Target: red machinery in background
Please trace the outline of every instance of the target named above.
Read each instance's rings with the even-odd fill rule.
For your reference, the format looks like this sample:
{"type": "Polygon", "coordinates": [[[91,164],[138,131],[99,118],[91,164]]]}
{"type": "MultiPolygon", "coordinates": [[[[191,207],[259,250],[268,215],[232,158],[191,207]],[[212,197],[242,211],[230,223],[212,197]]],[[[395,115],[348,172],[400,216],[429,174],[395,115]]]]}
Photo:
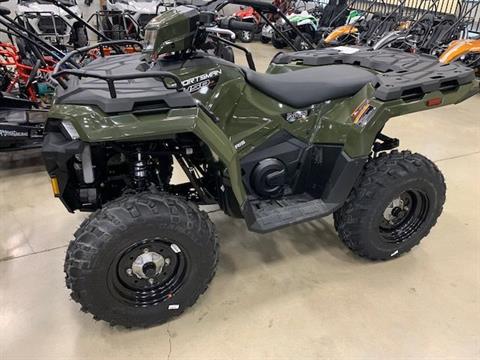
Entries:
{"type": "Polygon", "coordinates": [[[42,101],[49,92],[50,88],[46,82],[46,75],[52,72],[56,62],[51,57],[45,56],[40,59],[36,59],[34,63],[28,59],[24,49],[19,49],[14,45],[10,43],[0,42],[0,68],[1,80],[0,91],[12,94],[16,94],[21,97],[29,100],[35,103],[42,101]],[[38,79],[45,79],[45,83],[39,82],[38,79]]]}

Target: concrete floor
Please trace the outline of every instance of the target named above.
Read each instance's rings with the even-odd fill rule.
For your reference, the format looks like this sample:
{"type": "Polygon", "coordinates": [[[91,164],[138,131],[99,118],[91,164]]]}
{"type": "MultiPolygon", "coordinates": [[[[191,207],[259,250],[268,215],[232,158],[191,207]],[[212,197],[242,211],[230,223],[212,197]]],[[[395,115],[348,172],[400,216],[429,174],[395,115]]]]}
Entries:
{"type": "MultiPolygon", "coordinates": [[[[217,274],[206,294],[182,316],[169,324],[145,330],[124,330],[93,321],[90,315],[81,313],[77,304],[69,300],[62,269],[66,245],[85,214],[69,214],[51,194],[50,184],[37,152],[0,155],[0,305],[0,359],[133,358],[168,359],[254,359],[365,358],[480,358],[480,161],[480,95],[459,105],[395,119],[389,123],[385,133],[401,138],[402,147],[422,153],[435,161],[444,173],[448,185],[447,202],[442,216],[430,235],[413,251],[391,262],[373,263],[355,257],[342,245],[333,228],[331,217],[265,235],[249,233],[242,221],[229,219],[219,211],[210,212],[219,234],[221,255],[217,274]]],[[[262,69],[275,52],[273,48],[252,44],[262,69]]]]}

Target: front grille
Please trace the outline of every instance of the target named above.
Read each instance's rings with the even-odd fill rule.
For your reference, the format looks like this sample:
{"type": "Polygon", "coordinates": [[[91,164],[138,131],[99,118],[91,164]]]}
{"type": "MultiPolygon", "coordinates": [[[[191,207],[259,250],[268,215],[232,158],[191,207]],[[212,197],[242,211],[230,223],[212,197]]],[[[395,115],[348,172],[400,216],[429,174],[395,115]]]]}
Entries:
{"type": "Polygon", "coordinates": [[[67,32],[67,25],[64,20],[57,16],[53,17],[55,18],[55,26],[54,28],[54,23],[52,19],[52,16],[41,16],[38,23],[38,26],[40,30],[43,34],[55,34],[55,28],[56,26],[57,33],[60,35],[65,35],[67,32]]]}
{"type": "Polygon", "coordinates": [[[138,19],[138,23],[141,28],[144,28],[148,23],[148,22],[156,16],[155,14],[141,14],[138,19]]]}

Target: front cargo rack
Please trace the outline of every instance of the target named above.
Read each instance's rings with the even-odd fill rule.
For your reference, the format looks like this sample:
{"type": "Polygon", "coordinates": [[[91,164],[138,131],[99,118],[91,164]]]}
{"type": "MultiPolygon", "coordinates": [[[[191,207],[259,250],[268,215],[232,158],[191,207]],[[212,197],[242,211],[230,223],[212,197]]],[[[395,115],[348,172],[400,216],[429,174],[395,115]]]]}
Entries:
{"type": "Polygon", "coordinates": [[[97,72],[78,69],[62,69],[62,67],[74,57],[80,57],[79,63],[83,62],[88,53],[98,48],[101,58],[107,56],[106,51],[107,48],[121,49],[120,46],[124,45],[133,46],[137,46],[142,50],[142,43],[132,40],[118,40],[103,42],[80,48],[70,52],[57,63],[50,77],[65,90],[69,88],[65,80],[70,75],[80,78],[91,78],[103,80],[107,83],[111,99],[117,98],[117,92],[115,86],[115,81],[126,80],[130,80],[144,78],[152,78],[161,79],[164,85],[167,90],[175,90],[179,92],[183,91],[183,86],[181,80],[174,73],[163,71],[159,71],[137,72],[117,75],[107,74],[100,74],[97,72]],[[170,83],[167,79],[171,79],[170,83]]]}
{"type": "Polygon", "coordinates": [[[130,80],[144,78],[157,78],[161,79],[166,89],[171,90],[176,90],[179,92],[183,91],[183,86],[180,79],[175,75],[169,72],[159,71],[151,71],[144,73],[136,73],[116,75],[102,75],[87,71],[75,69],[66,69],[68,70],[63,70],[51,75],[54,79],[55,78],[63,89],[67,89],[68,85],[62,80],[58,78],[67,75],[72,75],[80,78],[93,78],[106,81],[108,86],[111,98],[113,99],[117,98],[117,92],[114,83],[115,81],[126,80],[130,80]],[[168,83],[165,79],[171,79],[175,84],[173,85],[168,83]]]}
{"type": "Polygon", "coordinates": [[[117,40],[104,42],[74,50],[65,56],[56,66],[50,78],[57,85],[56,98],[56,104],[66,104],[97,107],[106,114],[116,114],[144,109],[159,111],[167,109],[193,107],[197,105],[189,92],[185,91],[180,78],[176,75],[167,71],[152,71],[142,60],[144,55],[140,52],[124,51],[125,46],[136,47],[143,47],[139,42],[132,40],[117,40]],[[97,56],[93,61],[86,61],[88,53],[93,50],[97,56]],[[76,68],[67,67],[70,62],[77,64],[76,68]],[[115,55],[107,56],[114,51],[115,55]],[[135,79],[143,79],[136,82],[135,79]]]}

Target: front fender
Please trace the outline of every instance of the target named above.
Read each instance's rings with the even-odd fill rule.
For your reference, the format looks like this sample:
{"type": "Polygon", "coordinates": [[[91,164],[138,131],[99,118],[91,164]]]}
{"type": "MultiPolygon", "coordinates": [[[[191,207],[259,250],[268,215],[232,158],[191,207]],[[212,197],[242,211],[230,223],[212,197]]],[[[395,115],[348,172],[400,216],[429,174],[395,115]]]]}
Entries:
{"type": "Polygon", "coordinates": [[[467,40],[453,41],[444,52],[440,55],[439,60],[441,63],[448,64],[469,53],[480,53],[480,40],[476,39],[476,40],[469,39],[467,40]]]}
{"type": "Polygon", "coordinates": [[[246,198],[245,190],[241,180],[241,173],[238,154],[233,145],[225,134],[215,123],[213,119],[200,108],[196,107],[188,108],[172,109],[165,112],[148,115],[140,115],[132,113],[113,115],[104,114],[95,107],[76,105],[54,105],[50,111],[49,118],[70,121],[77,131],[82,141],[89,143],[125,141],[151,141],[169,138],[181,133],[193,133],[208,146],[216,158],[225,165],[228,171],[232,189],[239,204],[242,205],[246,198]]]}

